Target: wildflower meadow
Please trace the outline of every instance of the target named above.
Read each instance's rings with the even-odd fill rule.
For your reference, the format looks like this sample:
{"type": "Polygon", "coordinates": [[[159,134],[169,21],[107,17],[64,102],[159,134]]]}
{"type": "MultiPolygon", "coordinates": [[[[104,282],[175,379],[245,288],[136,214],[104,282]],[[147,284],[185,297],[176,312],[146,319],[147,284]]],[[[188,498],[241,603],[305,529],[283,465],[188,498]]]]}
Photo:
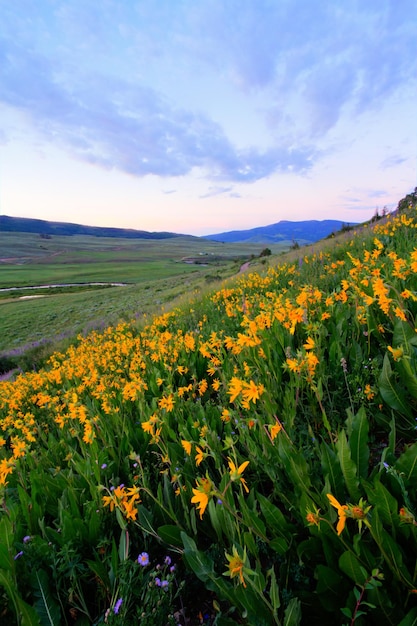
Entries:
{"type": "Polygon", "coordinates": [[[413,193],[392,214],[308,255],[300,248],[296,262],[265,266],[264,273],[245,273],[187,304],[156,316],[143,326],[127,322],[81,339],[64,353],[55,353],[44,368],[0,383],[0,624],[17,625],[82,626],[104,624],[255,626],[342,625],[414,626],[417,622],[417,194],[413,193]]]}

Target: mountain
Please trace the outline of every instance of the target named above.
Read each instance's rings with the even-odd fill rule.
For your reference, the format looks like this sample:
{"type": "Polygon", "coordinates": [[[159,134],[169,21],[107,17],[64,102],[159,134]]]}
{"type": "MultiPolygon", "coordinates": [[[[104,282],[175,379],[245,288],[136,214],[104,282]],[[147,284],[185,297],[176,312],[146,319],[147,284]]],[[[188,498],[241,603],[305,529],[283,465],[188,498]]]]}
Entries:
{"type": "Polygon", "coordinates": [[[163,239],[186,236],[190,237],[190,235],[184,235],[167,232],[152,232],[130,229],[103,227],[97,227],[61,222],[54,222],[37,219],[10,217],[4,215],[0,217],[0,232],[16,232],[35,233],[45,237],[56,236],[91,235],[89,236],[119,238],[163,239]]]}
{"type": "Polygon", "coordinates": [[[269,244],[286,242],[309,243],[313,243],[329,235],[338,231],[347,226],[347,223],[337,220],[325,220],[321,221],[315,220],[300,221],[296,222],[284,220],[277,223],[262,227],[259,227],[248,230],[232,231],[211,235],[207,235],[203,238],[229,243],[235,242],[254,243],[262,243],[269,244]]]}

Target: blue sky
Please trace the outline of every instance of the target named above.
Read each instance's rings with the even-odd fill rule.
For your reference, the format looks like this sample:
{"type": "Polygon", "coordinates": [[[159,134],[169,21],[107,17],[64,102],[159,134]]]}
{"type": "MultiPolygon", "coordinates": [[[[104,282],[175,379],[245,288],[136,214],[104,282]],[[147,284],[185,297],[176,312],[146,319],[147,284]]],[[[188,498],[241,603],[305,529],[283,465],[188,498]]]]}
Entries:
{"type": "Polygon", "coordinates": [[[357,222],[371,218],[377,208],[394,208],[400,199],[417,185],[417,47],[416,42],[417,2],[411,0],[98,0],[0,0],[0,214],[156,231],[166,230],[199,235],[260,226],[286,220],[329,219],[357,222]]]}

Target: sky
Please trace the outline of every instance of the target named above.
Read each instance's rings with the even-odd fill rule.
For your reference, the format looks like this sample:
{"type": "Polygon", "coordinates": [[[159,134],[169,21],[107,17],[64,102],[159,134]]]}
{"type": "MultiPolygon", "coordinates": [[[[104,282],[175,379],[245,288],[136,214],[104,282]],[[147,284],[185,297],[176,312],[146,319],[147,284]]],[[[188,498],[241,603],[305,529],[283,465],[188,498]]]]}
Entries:
{"type": "Polygon", "coordinates": [[[365,221],[384,208],[392,211],[401,199],[417,186],[417,3],[413,0],[41,0],[0,0],[0,214],[83,224],[202,235],[264,226],[284,220],[337,219],[350,223],[365,221]]]}

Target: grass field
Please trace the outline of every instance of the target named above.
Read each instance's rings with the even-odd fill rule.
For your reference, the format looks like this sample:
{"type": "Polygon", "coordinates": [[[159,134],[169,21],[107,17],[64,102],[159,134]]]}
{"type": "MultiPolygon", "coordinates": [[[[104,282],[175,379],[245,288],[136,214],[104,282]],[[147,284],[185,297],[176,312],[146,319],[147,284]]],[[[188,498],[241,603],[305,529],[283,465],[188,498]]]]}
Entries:
{"type": "MultiPolygon", "coordinates": [[[[242,263],[259,255],[264,247],[260,244],[224,244],[191,237],[183,237],[161,240],[133,240],[82,236],[70,237],[56,237],[46,240],[30,233],[0,233],[0,289],[54,284],[99,282],[108,283],[129,283],[125,287],[83,288],[67,287],[48,291],[44,289],[0,292],[1,331],[0,336],[0,354],[20,355],[35,347],[39,359],[39,345],[43,345],[42,355],[48,353],[47,346],[59,340],[73,338],[90,330],[117,323],[121,319],[138,319],[189,294],[202,290],[210,283],[237,274],[242,263]]],[[[283,244],[270,247],[277,254],[289,248],[283,244]]]]}

